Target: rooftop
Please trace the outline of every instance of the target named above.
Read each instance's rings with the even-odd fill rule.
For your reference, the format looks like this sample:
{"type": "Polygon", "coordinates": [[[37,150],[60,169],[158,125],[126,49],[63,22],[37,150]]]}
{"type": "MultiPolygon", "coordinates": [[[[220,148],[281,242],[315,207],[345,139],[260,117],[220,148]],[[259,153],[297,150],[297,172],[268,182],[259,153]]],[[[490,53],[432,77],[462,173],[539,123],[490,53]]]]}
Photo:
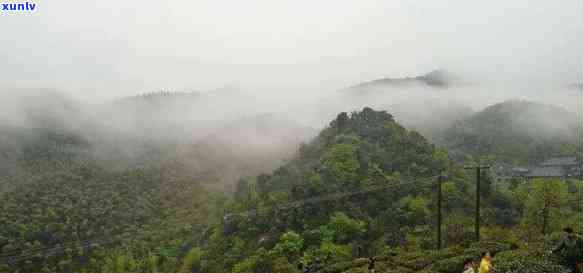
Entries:
{"type": "Polygon", "coordinates": [[[577,159],[577,158],[573,156],[574,157],[556,157],[550,158],[546,161],[541,163],[540,166],[569,166],[576,165],[578,164],[577,159]]]}
{"type": "Polygon", "coordinates": [[[562,167],[558,166],[538,166],[531,168],[529,172],[524,176],[528,177],[562,177],[567,176],[566,172],[562,167]]]}

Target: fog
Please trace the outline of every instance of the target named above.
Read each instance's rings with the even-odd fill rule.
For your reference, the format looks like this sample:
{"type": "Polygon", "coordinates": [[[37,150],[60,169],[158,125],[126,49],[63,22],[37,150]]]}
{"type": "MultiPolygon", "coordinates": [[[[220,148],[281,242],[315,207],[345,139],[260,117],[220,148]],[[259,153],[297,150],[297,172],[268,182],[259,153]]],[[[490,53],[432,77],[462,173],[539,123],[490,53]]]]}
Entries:
{"type": "Polygon", "coordinates": [[[561,135],[572,133],[563,129],[583,124],[579,109],[583,106],[583,91],[567,86],[532,86],[520,84],[469,83],[456,76],[444,86],[430,86],[414,79],[403,84],[375,84],[364,87],[350,87],[326,93],[323,97],[289,99],[257,95],[252,91],[237,87],[232,87],[200,92],[158,92],[102,101],[80,99],[55,90],[37,89],[11,89],[2,101],[2,118],[0,122],[0,148],[2,152],[0,174],[10,174],[18,171],[19,148],[38,143],[44,143],[51,134],[75,136],[88,145],[74,153],[84,160],[95,160],[107,169],[116,170],[144,166],[157,166],[217,189],[232,191],[239,179],[273,171],[295,155],[300,144],[308,142],[340,112],[356,111],[368,106],[391,113],[395,119],[409,129],[417,130],[438,145],[441,134],[453,126],[488,106],[509,100],[525,100],[557,106],[569,112],[560,112],[549,115],[546,108],[523,113],[524,117],[535,117],[535,124],[526,123],[516,127],[530,134],[561,135]]]}
{"type": "Polygon", "coordinates": [[[583,9],[583,3],[577,0],[553,1],[532,0],[473,2],[459,0],[426,2],[409,0],[395,1],[366,0],[362,1],[286,1],[282,0],[218,1],[136,1],[90,0],[81,2],[38,0],[36,12],[24,14],[3,14],[0,18],[0,72],[1,84],[6,87],[53,88],[81,98],[113,98],[164,89],[179,90],[211,90],[229,86],[241,86],[263,96],[276,94],[280,97],[313,96],[322,92],[340,89],[353,84],[386,76],[399,77],[414,75],[441,68],[467,74],[468,78],[493,81],[513,81],[562,85],[580,81],[582,73],[581,57],[583,23],[578,12],[583,9]]]}
{"type": "MultiPolygon", "coordinates": [[[[271,171],[293,156],[299,144],[310,140],[340,112],[358,110],[365,106],[388,111],[402,124],[430,138],[487,106],[509,100],[527,100],[558,106],[580,116],[583,105],[583,90],[576,84],[583,82],[582,47],[583,21],[578,13],[583,7],[582,1],[491,1],[477,4],[459,0],[434,2],[408,1],[221,1],[163,1],[120,2],[111,0],[89,1],[44,1],[37,2],[38,10],[27,14],[3,14],[0,18],[0,117],[2,160],[13,162],[16,143],[29,139],[14,131],[43,128],[80,136],[91,145],[84,153],[100,160],[108,167],[120,168],[145,164],[151,161],[179,162],[194,176],[214,171],[203,179],[231,184],[238,178],[271,171]],[[437,69],[447,72],[447,85],[433,86],[411,78],[423,75],[437,69]],[[406,80],[364,86],[360,83],[387,78],[406,80]]],[[[554,128],[554,120],[542,122],[554,128]]]]}

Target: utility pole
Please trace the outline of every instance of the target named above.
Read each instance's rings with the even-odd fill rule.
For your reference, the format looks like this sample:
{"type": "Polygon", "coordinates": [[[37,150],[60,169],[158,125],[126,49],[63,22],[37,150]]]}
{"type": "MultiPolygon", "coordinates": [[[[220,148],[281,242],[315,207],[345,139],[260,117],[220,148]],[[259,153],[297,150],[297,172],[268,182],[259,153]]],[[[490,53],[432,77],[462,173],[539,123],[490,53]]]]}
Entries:
{"type": "Polygon", "coordinates": [[[438,181],[437,200],[437,249],[441,251],[442,245],[442,191],[443,175],[441,170],[440,173],[438,177],[438,181]]]}
{"type": "Polygon", "coordinates": [[[549,206],[547,200],[545,200],[543,209],[542,210],[543,222],[542,232],[546,237],[548,230],[548,226],[549,210],[549,206]]]}
{"type": "Polygon", "coordinates": [[[466,169],[476,169],[476,198],[475,219],[475,231],[476,241],[479,242],[480,240],[480,205],[481,189],[480,185],[481,179],[481,170],[490,168],[490,166],[485,166],[477,165],[479,166],[467,167],[463,168],[466,169]]]}

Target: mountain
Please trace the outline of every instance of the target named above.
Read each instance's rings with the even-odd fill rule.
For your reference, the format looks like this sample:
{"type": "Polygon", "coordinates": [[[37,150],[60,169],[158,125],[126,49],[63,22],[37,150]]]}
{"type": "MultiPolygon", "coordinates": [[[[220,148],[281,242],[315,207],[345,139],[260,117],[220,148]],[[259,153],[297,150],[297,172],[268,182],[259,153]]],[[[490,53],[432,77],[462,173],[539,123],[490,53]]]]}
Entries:
{"type": "MultiPolygon", "coordinates": [[[[342,252],[349,251],[356,241],[372,243],[380,235],[366,231],[365,226],[372,225],[372,221],[388,221],[393,217],[401,217],[400,213],[407,213],[409,206],[416,202],[422,207],[426,205],[430,196],[423,178],[431,177],[448,164],[447,153],[437,149],[417,132],[407,130],[395,121],[391,114],[366,107],[362,111],[340,114],[312,141],[300,147],[295,157],[272,173],[261,175],[254,179],[240,180],[235,193],[235,203],[231,205],[228,219],[221,228],[226,237],[209,238],[206,255],[219,262],[208,263],[207,272],[224,272],[233,267],[233,272],[257,272],[255,268],[241,267],[252,261],[227,258],[224,247],[240,240],[242,254],[252,260],[265,247],[272,247],[275,240],[286,231],[292,230],[306,239],[304,247],[318,253],[329,248],[335,248],[342,252]],[[395,187],[402,180],[416,180],[420,180],[395,189],[364,195],[350,195],[351,192],[363,191],[371,187],[395,187]],[[316,199],[314,204],[308,204],[286,209],[286,204],[316,199]],[[348,197],[317,201],[319,196],[349,194],[348,197]],[[341,231],[334,231],[329,221],[338,221],[341,231]],[[257,211],[247,215],[247,210],[257,211]]],[[[404,226],[428,224],[427,214],[421,212],[415,218],[393,222],[391,229],[393,233],[385,238],[392,245],[404,244],[404,226]]],[[[333,254],[332,259],[341,259],[340,254],[333,254]]]]}
{"type": "Polygon", "coordinates": [[[365,82],[357,84],[349,88],[357,90],[362,89],[373,88],[392,87],[390,86],[396,87],[406,85],[416,84],[420,84],[425,85],[429,87],[434,87],[443,88],[448,87],[451,83],[451,74],[444,70],[435,70],[426,74],[418,76],[413,77],[397,78],[383,78],[375,80],[365,82]]]}
{"type": "Polygon", "coordinates": [[[508,101],[492,105],[462,121],[457,123],[444,133],[442,143],[454,153],[460,156],[470,156],[474,158],[488,158],[504,162],[522,164],[538,162],[555,155],[573,155],[581,152],[583,131],[579,119],[573,114],[559,107],[526,101],[508,101]]]}
{"type": "Polygon", "coordinates": [[[390,113],[365,107],[362,111],[340,114],[311,142],[301,146],[295,157],[272,173],[239,181],[232,203],[227,206],[228,211],[221,226],[215,227],[213,235],[206,237],[201,272],[296,272],[297,263],[319,268],[324,272],[341,272],[346,273],[369,272],[370,257],[374,257],[378,272],[416,272],[449,273],[459,272],[467,259],[478,260],[481,252],[488,251],[498,254],[497,265],[505,272],[526,272],[522,270],[512,271],[517,261],[537,268],[542,272],[565,272],[563,268],[550,259],[530,259],[545,250],[540,247],[518,248],[517,244],[507,243],[515,236],[523,237],[540,232],[533,225],[534,231],[509,235],[508,229],[533,218],[521,211],[524,202],[539,202],[541,198],[531,187],[557,184],[553,182],[525,184],[513,191],[503,191],[491,186],[492,180],[486,172],[482,184],[483,221],[489,225],[483,236],[485,243],[473,244],[472,218],[475,188],[474,183],[463,171],[449,160],[447,152],[437,148],[416,132],[403,128],[390,113]],[[442,214],[446,215],[443,244],[448,247],[440,251],[430,250],[435,248],[435,192],[434,175],[443,169],[449,174],[443,188],[447,195],[442,214]]]}
{"type": "MultiPolygon", "coordinates": [[[[176,239],[186,235],[190,238],[180,241],[187,247],[198,242],[192,233],[203,234],[205,225],[216,217],[222,194],[210,191],[203,184],[234,170],[240,176],[254,177],[258,170],[269,172],[281,164],[277,161],[285,154],[293,157],[270,175],[259,175],[256,189],[263,203],[290,201],[328,192],[356,190],[373,185],[387,185],[401,178],[427,177],[445,165],[443,156],[419,134],[401,127],[390,114],[366,108],[360,112],[341,114],[311,142],[297,149],[295,143],[309,137],[308,130],[273,115],[254,116],[231,122],[211,135],[193,143],[167,143],[163,145],[152,143],[138,159],[149,164],[128,164],[114,156],[105,161],[93,151],[103,145],[86,135],[61,127],[41,126],[33,128],[10,128],[15,135],[3,139],[6,148],[11,146],[14,150],[5,150],[20,170],[2,175],[0,181],[9,184],[0,201],[0,257],[15,255],[20,259],[10,264],[23,272],[38,272],[43,268],[54,272],[80,269],[84,267],[89,256],[100,261],[99,268],[105,268],[108,262],[106,258],[110,253],[103,250],[116,246],[131,247],[137,251],[158,248],[177,248],[176,239]],[[30,249],[51,249],[62,245],[79,250],[81,254],[49,253],[46,258],[29,255],[30,249]],[[108,242],[94,247],[90,254],[81,250],[84,240],[108,242]],[[287,198],[271,200],[278,194],[287,198]],[[25,139],[16,133],[29,134],[25,139]]],[[[281,222],[269,224],[270,219],[261,217],[247,233],[260,234],[281,228],[281,222]]],[[[334,211],[333,206],[316,213],[313,208],[302,212],[313,214],[305,220],[310,224],[306,229],[314,228],[326,217],[334,211]]],[[[247,208],[257,201],[254,197],[240,199],[244,193],[250,194],[251,188],[243,186],[245,182],[239,182],[234,197],[247,208]]],[[[361,209],[348,201],[344,209],[352,215],[361,209]]],[[[205,255],[222,256],[225,252],[214,254],[215,241],[205,255]]],[[[386,204],[390,195],[378,195],[378,200],[386,204]]],[[[299,230],[297,218],[286,225],[299,230]]],[[[405,191],[414,191],[413,186],[394,194],[405,196],[405,191]]],[[[371,206],[361,212],[373,215],[374,210],[371,206]]],[[[234,265],[227,260],[221,267],[234,265]]],[[[0,264],[0,272],[7,268],[0,264]]],[[[252,178],[239,181],[256,180],[252,178]]]]}
{"type": "MultiPolygon", "coordinates": [[[[566,200],[580,200],[583,191],[561,181],[536,181],[503,187],[492,187],[490,176],[485,172],[482,182],[482,244],[472,244],[475,183],[461,168],[452,163],[446,150],[436,147],[420,134],[402,126],[392,114],[366,107],[360,111],[339,113],[314,139],[294,149],[286,145],[312,135],[310,130],[274,115],[254,115],[223,123],[221,129],[191,142],[175,141],[143,141],[139,135],[128,134],[120,146],[109,147],[109,151],[117,154],[116,148],[131,144],[132,137],[145,149],[134,155],[139,160],[130,164],[112,155],[105,160],[96,150],[107,147],[75,126],[1,127],[0,141],[17,168],[0,176],[0,183],[12,184],[0,196],[0,272],[126,272],[273,273],[298,273],[298,264],[320,268],[319,272],[367,273],[370,260],[364,257],[374,257],[378,272],[458,273],[467,259],[477,260],[482,251],[496,252],[496,272],[528,272],[516,267],[517,263],[544,273],[565,273],[564,269],[544,253],[540,209],[550,203],[550,231],[560,231],[562,216],[575,222],[580,218],[581,204],[567,204],[566,200]],[[440,170],[447,174],[443,187],[443,250],[435,251],[436,183],[440,170]],[[232,195],[206,186],[221,179],[237,180],[232,195]],[[281,161],[285,153],[289,159],[281,161]]],[[[488,116],[515,111],[532,108],[518,101],[486,111],[488,116]]],[[[546,245],[555,244],[558,233],[546,237],[546,245]]],[[[555,117],[556,109],[552,107],[546,113],[555,117]]]]}
{"type": "Polygon", "coordinates": [[[246,94],[235,89],[224,89],[204,93],[190,92],[157,92],[124,98],[96,105],[90,105],[61,96],[47,96],[42,94],[27,96],[19,100],[18,125],[7,122],[0,123],[0,176],[11,175],[20,168],[19,162],[25,158],[37,161],[48,159],[88,160],[109,170],[122,170],[138,167],[159,167],[169,162],[174,162],[176,166],[184,166],[181,170],[182,175],[201,177],[204,173],[204,184],[230,189],[240,177],[253,176],[263,172],[269,172],[281,165],[283,160],[291,157],[301,142],[307,141],[316,134],[314,130],[274,114],[256,114],[258,109],[251,110],[253,102],[246,94]],[[241,118],[242,112],[247,117],[241,118]]]}
{"type": "Polygon", "coordinates": [[[268,184],[276,188],[295,185],[304,181],[303,175],[315,172],[322,177],[323,183],[327,185],[328,190],[333,190],[337,187],[356,186],[370,178],[371,172],[381,172],[387,175],[398,174],[403,177],[415,177],[431,175],[440,163],[435,157],[436,149],[421,135],[415,131],[409,131],[396,122],[393,116],[384,111],[375,111],[367,107],[360,111],[349,114],[341,113],[309,144],[301,146],[297,157],[288,164],[278,169],[268,184]],[[346,177],[347,168],[360,175],[356,177],[346,177]]]}
{"type": "MultiPolygon", "coordinates": [[[[161,248],[173,251],[199,243],[193,234],[202,234],[210,223],[220,220],[219,210],[238,179],[271,171],[281,165],[284,159],[292,157],[300,142],[309,140],[314,134],[313,130],[274,115],[255,115],[251,112],[247,118],[221,119],[225,117],[193,116],[202,119],[209,118],[216,119],[210,127],[200,128],[198,120],[193,121],[192,108],[203,100],[211,101],[226,98],[222,95],[212,98],[202,98],[196,94],[159,93],[131,98],[109,104],[89,107],[77,102],[62,103],[61,98],[24,99],[25,111],[17,113],[21,118],[16,125],[8,122],[0,124],[0,241],[0,272],[107,272],[108,263],[107,256],[120,246],[157,252],[161,248]],[[67,251],[74,248],[74,253],[59,251],[66,247],[67,251]],[[7,263],[6,257],[18,257],[7,263]],[[200,129],[197,135],[188,134],[200,129]],[[181,238],[179,246],[175,238],[181,238]]],[[[208,108],[194,109],[202,114],[208,108]]],[[[229,104],[222,100],[214,105],[229,104]]],[[[234,93],[224,95],[233,98],[234,93]]]]}

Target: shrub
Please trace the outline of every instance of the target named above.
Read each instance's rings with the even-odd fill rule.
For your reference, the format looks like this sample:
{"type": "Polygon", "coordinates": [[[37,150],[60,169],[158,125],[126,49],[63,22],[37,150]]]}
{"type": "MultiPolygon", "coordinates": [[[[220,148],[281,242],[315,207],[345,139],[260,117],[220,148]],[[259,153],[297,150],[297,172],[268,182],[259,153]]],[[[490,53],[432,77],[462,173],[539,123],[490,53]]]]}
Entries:
{"type": "Polygon", "coordinates": [[[504,252],[498,255],[494,259],[492,273],[567,273],[570,271],[558,264],[553,258],[543,254],[544,250],[540,249],[528,250],[530,251],[521,250],[517,250],[504,252]]]}

